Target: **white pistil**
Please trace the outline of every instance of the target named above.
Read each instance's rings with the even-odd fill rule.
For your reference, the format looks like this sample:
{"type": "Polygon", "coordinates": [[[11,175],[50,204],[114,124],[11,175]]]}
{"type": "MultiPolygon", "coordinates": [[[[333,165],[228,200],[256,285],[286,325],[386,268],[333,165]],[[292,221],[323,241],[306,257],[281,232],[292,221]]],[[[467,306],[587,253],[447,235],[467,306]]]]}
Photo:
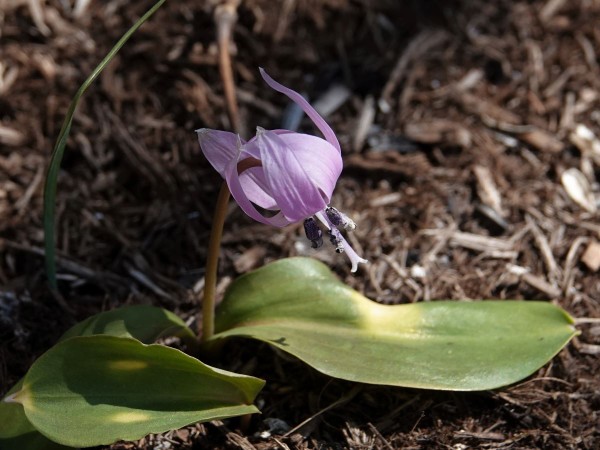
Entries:
{"type": "MultiPolygon", "coordinates": [[[[360,263],[366,264],[369,260],[359,257],[350,245],[344,238],[338,230],[336,229],[341,240],[341,244],[342,244],[346,254],[350,260],[352,265],[351,272],[356,272],[360,263]]],[[[330,221],[325,212],[325,210],[316,213],[315,215],[325,226],[329,230],[336,228],[334,224],[330,221]]]]}

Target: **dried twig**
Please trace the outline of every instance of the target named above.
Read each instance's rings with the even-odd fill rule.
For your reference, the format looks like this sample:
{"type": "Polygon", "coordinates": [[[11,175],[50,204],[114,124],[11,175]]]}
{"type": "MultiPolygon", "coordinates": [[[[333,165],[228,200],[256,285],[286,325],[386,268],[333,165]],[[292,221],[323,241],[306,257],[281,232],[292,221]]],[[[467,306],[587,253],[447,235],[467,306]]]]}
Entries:
{"type": "Polygon", "coordinates": [[[563,270],[562,287],[563,292],[566,296],[571,290],[573,282],[573,271],[577,262],[576,261],[576,256],[580,247],[584,244],[589,241],[589,238],[583,236],[579,236],[579,237],[575,239],[570,248],[567,254],[563,270]]]}
{"type": "Polygon", "coordinates": [[[326,407],[317,412],[294,427],[285,434],[284,437],[288,437],[295,433],[300,429],[324,413],[330,410],[346,403],[356,396],[363,388],[363,387],[359,385],[352,388],[348,393],[326,407]]]}
{"type": "Polygon", "coordinates": [[[384,87],[379,101],[379,105],[384,112],[388,112],[392,106],[392,102],[391,97],[393,92],[401,81],[406,72],[410,62],[429,51],[434,47],[440,44],[448,38],[448,34],[440,30],[425,30],[415,37],[406,48],[399,58],[384,87]]]}
{"type": "Polygon", "coordinates": [[[555,14],[563,7],[567,0],[548,0],[547,2],[541,10],[539,14],[540,19],[542,23],[546,23],[550,21],[555,14]]]}
{"type": "Polygon", "coordinates": [[[234,77],[231,62],[230,48],[232,39],[233,29],[237,19],[237,9],[241,0],[226,0],[225,2],[217,6],[214,13],[214,19],[217,29],[217,41],[219,53],[219,67],[225,95],[228,115],[231,127],[236,133],[242,133],[241,125],[236,97],[234,77]]]}
{"type": "Polygon", "coordinates": [[[250,443],[250,441],[240,434],[234,432],[227,428],[223,422],[219,420],[215,420],[210,422],[225,436],[227,440],[237,448],[244,450],[256,450],[256,447],[250,443]]]}
{"type": "Polygon", "coordinates": [[[554,281],[558,279],[560,275],[560,270],[557,264],[547,239],[532,217],[528,215],[526,217],[526,221],[534,237],[536,244],[542,255],[548,272],[549,278],[554,281]]]}
{"type": "Polygon", "coordinates": [[[477,192],[482,202],[490,207],[501,216],[503,215],[502,202],[501,195],[497,187],[489,168],[481,165],[476,165],[473,169],[473,171],[477,180],[477,192]]]}
{"type": "Polygon", "coordinates": [[[376,112],[375,107],[375,101],[373,96],[367,96],[362,106],[357,122],[352,141],[352,150],[355,152],[359,152],[362,148],[367,137],[370,129],[374,121],[376,112]]]}
{"type": "Polygon", "coordinates": [[[384,446],[390,450],[394,450],[394,448],[390,443],[381,433],[376,427],[376,426],[369,422],[368,425],[372,432],[380,439],[384,446]]]}
{"type": "Polygon", "coordinates": [[[36,191],[37,191],[43,180],[44,172],[44,167],[40,166],[33,179],[29,185],[25,193],[15,204],[16,209],[19,210],[19,214],[22,215],[27,207],[36,191]]]}

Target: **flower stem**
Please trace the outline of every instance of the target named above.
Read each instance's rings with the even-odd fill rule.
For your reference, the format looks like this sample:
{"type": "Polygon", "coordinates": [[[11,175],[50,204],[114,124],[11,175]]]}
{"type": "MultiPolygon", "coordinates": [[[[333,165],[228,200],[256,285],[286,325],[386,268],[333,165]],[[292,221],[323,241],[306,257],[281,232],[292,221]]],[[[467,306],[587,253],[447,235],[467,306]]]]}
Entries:
{"type": "Polygon", "coordinates": [[[223,181],[218,195],[209,242],[208,252],[206,265],[204,293],[202,303],[202,319],[201,342],[206,342],[213,336],[214,332],[215,300],[218,264],[222,234],[225,220],[230,193],[227,184],[223,181]]]}

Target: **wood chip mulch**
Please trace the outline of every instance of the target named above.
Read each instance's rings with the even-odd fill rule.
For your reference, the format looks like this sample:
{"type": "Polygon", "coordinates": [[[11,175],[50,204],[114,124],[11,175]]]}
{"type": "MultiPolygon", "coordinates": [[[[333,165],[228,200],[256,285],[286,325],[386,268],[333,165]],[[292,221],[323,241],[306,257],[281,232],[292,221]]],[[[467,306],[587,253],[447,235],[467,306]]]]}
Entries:
{"type": "MultiPolygon", "coordinates": [[[[443,299],[540,299],[558,304],[579,320],[580,335],[538,373],[518,385],[493,392],[446,393],[357,385],[325,377],[259,343],[230,342],[222,366],[265,378],[268,382],[258,401],[263,414],[247,420],[216,421],[105,448],[118,449],[533,449],[600,449],[600,322],[600,294],[600,183],[600,2],[592,0],[361,2],[346,0],[243,0],[239,6],[231,49],[241,127],[249,138],[256,125],[274,129],[293,116],[283,97],[265,87],[256,68],[263,65],[277,80],[302,92],[319,105],[341,140],[346,164],[332,203],[359,224],[350,242],[371,263],[352,276],[346,259],[325,248],[315,253],[298,225],[280,231],[252,222],[232,203],[225,231],[219,293],[240,274],[286,256],[309,255],[328,263],[346,283],[380,303],[402,303],[443,299]]],[[[68,327],[91,314],[126,304],[153,304],[176,311],[183,319],[195,315],[213,206],[220,180],[200,154],[193,130],[202,127],[231,129],[219,73],[213,12],[216,1],[169,1],[135,36],[84,97],[76,116],[59,179],[57,236],[62,304],[47,289],[43,266],[42,189],[49,156],[71,98],[80,84],[126,29],[151,5],[152,1],[0,1],[0,382],[3,394],[68,327]]],[[[314,132],[305,119],[299,129],[314,132]]]]}

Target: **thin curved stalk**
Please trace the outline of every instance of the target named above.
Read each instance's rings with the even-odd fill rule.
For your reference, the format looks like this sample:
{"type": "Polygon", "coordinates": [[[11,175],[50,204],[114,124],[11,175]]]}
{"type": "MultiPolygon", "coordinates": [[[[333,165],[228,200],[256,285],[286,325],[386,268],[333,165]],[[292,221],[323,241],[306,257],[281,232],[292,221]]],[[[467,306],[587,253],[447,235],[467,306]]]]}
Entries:
{"type": "Polygon", "coordinates": [[[202,329],[200,333],[202,342],[208,341],[214,334],[215,301],[218,265],[221,241],[223,229],[227,211],[227,207],[230,196],[230,192],[226,183],[223,181],[218,195],[209,242],[205,276],[204,293],[202,303],[202,329]]]}
{"type": "Polygon", "coordinates": [[[77,91],[70,104],[50,159],[50,162],[45,182],[43,204],[44,202],[43,218],[44,230],[45,262],[47,275],[50,286],[53,290],[57,290],[56,269],[55,219],[57,184],[57,179],[65,149],[71,128],[75,111],[82,96],[128,40],[167,0],[159,0],[124,34],[83,83],[77,91]]]}
{"type": "Polygon", "coordinates": [[[240,0],[230,0],[218,6],[215,10],[215,20],[217,28],[217,39],[219,54],[219,68],[224,90],[228,115],[231,127],[236,133],[241,134],[242,128],[236,96],[233,70],[231,60],[230,48],[234,27],[237,20],[237,10],[240,0]]]}

